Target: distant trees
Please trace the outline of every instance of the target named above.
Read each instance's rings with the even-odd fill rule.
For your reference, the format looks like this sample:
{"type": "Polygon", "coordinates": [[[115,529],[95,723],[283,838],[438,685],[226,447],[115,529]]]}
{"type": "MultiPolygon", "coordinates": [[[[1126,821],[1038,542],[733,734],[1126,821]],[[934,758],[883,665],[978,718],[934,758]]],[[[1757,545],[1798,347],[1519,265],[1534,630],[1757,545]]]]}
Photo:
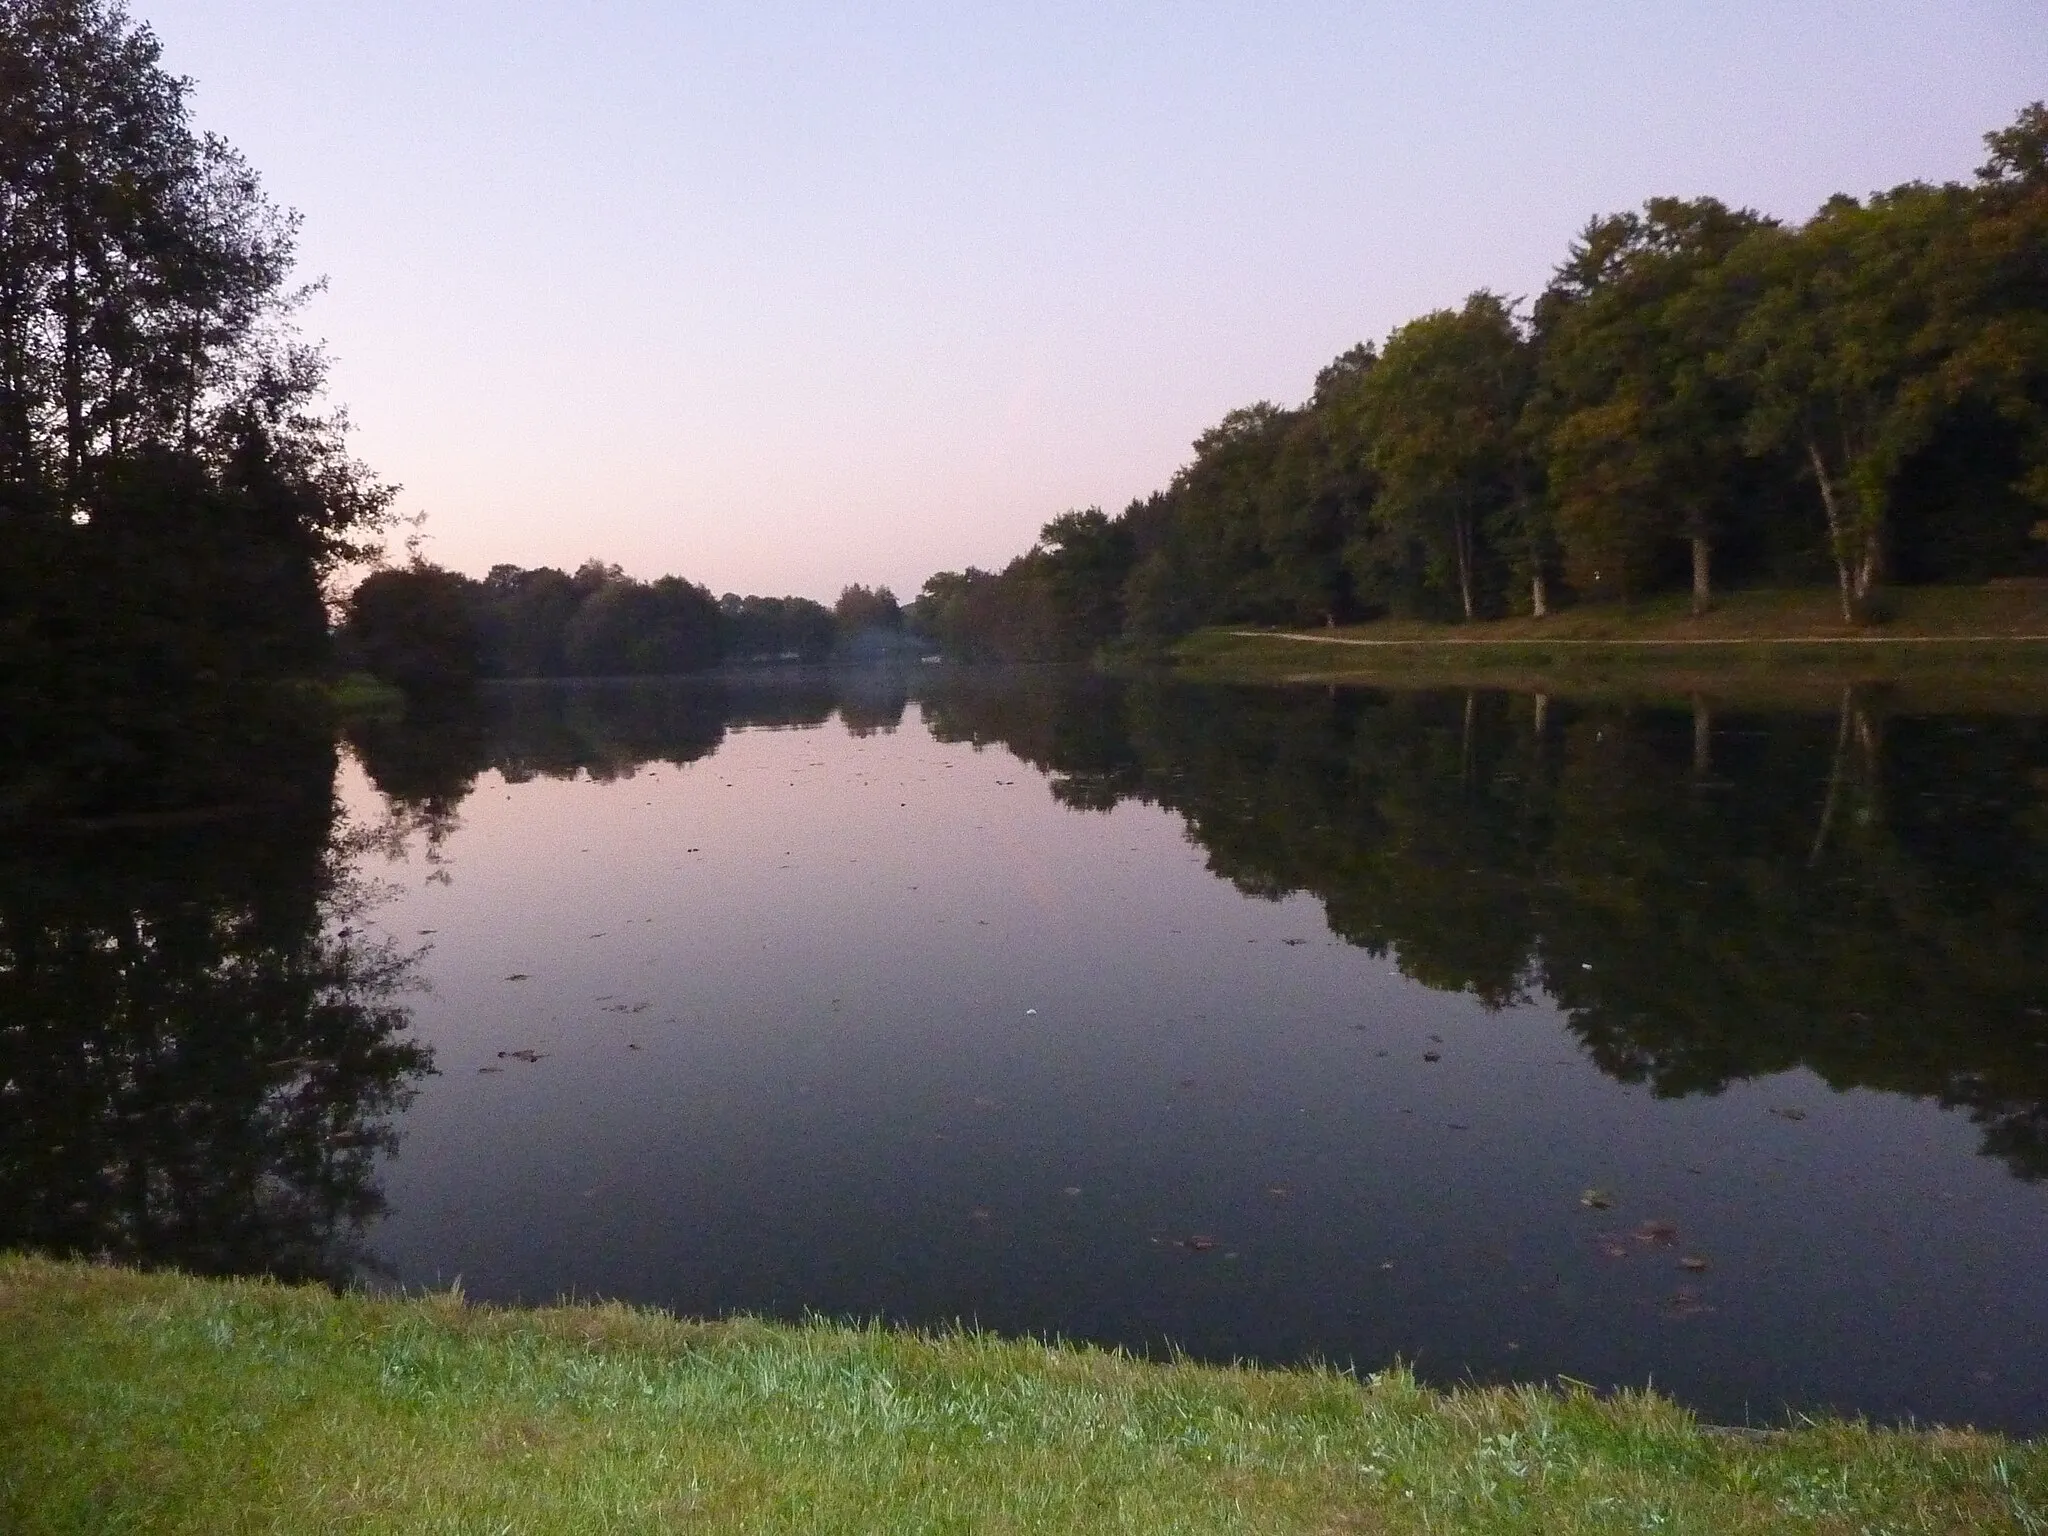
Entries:
{"type": "Polygon", "coordinates": [[[741,662],[823,662],[830,654],[837,632],[834,611],[813,600],[794,597],[771,598],[727,593],[718,600],[724,635],[723,652],[728,659],[741,662]]]}
{"type": "Polygon", "coordinates": [[[345,605],[344,632],[367,670],[416,695],[461,688],[475,682],[481,663],[479,640],[462,576],[422,562],[409,567],[375,572],[358,584],[345,605]]]}
{"type": "Polygon", "coordinates": [[[1116,515],[1068,513],[1003,570],[935,574],[912,609],[913,624],[955,656],[1059,660],[1113,641],[1148,644],[1208,623],[1326,623],[1394,612],[1464,619],[1687,589],[1697,613],[1727,584],[1836,582],[1847,618],[1864,618],[1883,583],[2048,573],[2048,374],[2048,105],[2036,103],[1986,140],[1991,154],[1971,185],[1910,184],[1863,200],[1834,197],[1804,224],[1788,225],[1710,199],[1664,199],[1590,222],[1532,306],[1483,291],[1336,358],[1299,408],[1263,402],[1226,414],[1163,490],[1116,515]]]}
{"type": "Polygon", "coordinates": [[[672,576],[640,582],[616,566],[591,559],[572,572],[498,564],[480,581],[415,560],[406,567],[374,571],[360,582],[344,605],[343,633],[353,662],[415,694],[446,692],[485,678],[663,676],[701,671],[722,663],[745,665],[884,660],[903,647],[904,614],[888,588],[847,587],[834,609],[801,597],[713,596],[703,586],[672,576]]]}

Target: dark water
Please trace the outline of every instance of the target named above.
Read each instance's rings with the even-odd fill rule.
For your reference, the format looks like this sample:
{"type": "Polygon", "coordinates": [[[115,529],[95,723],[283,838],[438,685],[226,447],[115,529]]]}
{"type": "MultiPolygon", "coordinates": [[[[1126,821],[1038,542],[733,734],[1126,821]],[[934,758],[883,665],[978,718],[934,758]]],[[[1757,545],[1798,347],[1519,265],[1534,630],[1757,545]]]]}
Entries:
{"type": "Polygon", "coordinates": [[[1770,1419],[1792,1406],[2043,1430],[2048,1406],[2048,720],[1914,713],[1875,693],[1807,713],[1745,708],[1738,697],[1671,709],[1515,695],[1201,689],[1045,674],[820,680],[790,686],[510,687],[449,718],[264,747],[271,793],[238,786],[215,815],[63,823],[10,841],[0,871],[0,1241],[188,1266],[463,1288],[490,1300],[612,1295],[681,1309],[949,1320],[1220,1358],[1414,1363],[1427,1377],[1653,1383],[1719,1419],[1770,1419]]]}

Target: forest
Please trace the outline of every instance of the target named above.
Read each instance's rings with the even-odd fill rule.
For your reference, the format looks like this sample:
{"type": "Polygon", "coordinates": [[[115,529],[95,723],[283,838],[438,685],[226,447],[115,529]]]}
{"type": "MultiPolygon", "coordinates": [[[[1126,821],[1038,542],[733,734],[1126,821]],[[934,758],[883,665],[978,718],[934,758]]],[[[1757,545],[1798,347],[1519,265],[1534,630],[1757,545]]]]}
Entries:
{"type": "Polygon", "coordinates": [[[673,575],[643,582],[600,560],[588,560],[574,572],[499,564],[479,581],[416,558],[410,564],[374,571],[346,599],[338,641],[338,665],[366,670],[419,697],[456,690],[482,679],[654,676],[698,672],[716,665],[818,664],[831,660],[877,661],[898,655],[909,645],[903,609],[888,587],[847,586],[831,608],[809,598],[711,595],[708,589],[673,575]]]}
{"type": "Polygon", "coordinates": [[[2048,105],[2037,102],[1985,139],[1988,155],[1972,184],[1909,183],[1865,198],[1838,195],[1796,226],[1710,199],[1663,198],[1589,222],[1533,303],[1482,291],[1335,357],[1301,406],[1251,403],[1206,430],[1169,484],[1111,517],[1098,508],[1065,512],[1004,569],[937,573],[910,607],[911,623],[955,658],[989,660],[1079,659],[1108,646],[1150,647],[1206,624],[1330,625],[1394,616],[1463,621],[1685,591],[1698,612],[1731,586],[1831,586],[1846,622],[1882,622],[1886,586],[2048,577],[2048,105]]]}

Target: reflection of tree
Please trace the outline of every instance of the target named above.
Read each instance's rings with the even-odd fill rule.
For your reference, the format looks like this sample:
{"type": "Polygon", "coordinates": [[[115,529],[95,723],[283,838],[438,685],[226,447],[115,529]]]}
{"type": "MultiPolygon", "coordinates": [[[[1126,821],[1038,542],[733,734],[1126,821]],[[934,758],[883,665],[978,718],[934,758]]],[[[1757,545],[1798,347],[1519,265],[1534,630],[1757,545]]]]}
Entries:
{"type": "Polygon", "coordinates": [[[389,1122],[429,1063],[428,1051],[404,1039],[408,957],[364,940],[352,924],[361,899],[349,886],[333,831],[333,751],[323,729],[264,760],[261,750],[237,766],[237,802],[222,814],[71,827],[10,841],[0,867],[0,1247],[25,1246],[215,1272],[263,1272],[340,1280],[358,1264],[361,1231],[380,1208],[374,1161],[395,1139],[389,1122]]]}
{"type": "Polygon", "coordinates": [[[947,739],[1002,742],[1051,774],[1066,799],[1095,807],[1137,797],[1180,812],[1215,871],[1251,895],[1316,894],[1336,934],[1397,960],[1411,978],[1500,1007],[1543,988],[1604,1070],[1668,1095],[1716,1091],[1732,1081],[1804,1065],[1831,1083],[1928,1096],[1967,1110],[1984,1129],[1984,1148],[2027,1177],[2048,1176],[2048,964],[2034,944],[2048,917],[2048,868],[2039,795],[2048,724],[2033,720],[1888,717],[1881,699],[1850,694],[1834,718],[1744,715],[1697,699],[1687,711],[1598,706],[1498,694],[1378,694],[1356,690],[1199,689],[1044,677],[1022,688],[940,684],[925,709],[947,739]]]}
{"type": "Polygon", "coordinates": [[[817,726],[837,713],[856,737],[896,728],[909,699],[903,674],[879,669],[836,671],[817,669],[781,675],[511,683],[482,688],[473,699],[396,718],[351,722],[346,740],[392,809],[386,839],[424,833],[431,854],[457,823],[457,811],[481,773],[495,769],[511,782],[585,775],[599,781],[628,778],[651,761],[683,766],[716,752],[730,729],[817,726]]]}

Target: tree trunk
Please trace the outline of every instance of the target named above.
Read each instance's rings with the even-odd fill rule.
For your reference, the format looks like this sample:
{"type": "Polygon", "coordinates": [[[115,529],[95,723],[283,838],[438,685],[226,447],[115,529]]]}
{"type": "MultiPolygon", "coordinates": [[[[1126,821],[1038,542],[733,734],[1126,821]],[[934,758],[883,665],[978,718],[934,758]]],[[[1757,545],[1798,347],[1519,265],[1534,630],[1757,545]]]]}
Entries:
{"type": "Polygon", "coordinates": [[[1865,531],[1860,556],[1856,566],[1854,581],[1855,596],[1860,604],[1868,601],[1882,577],[1884,552],[1881,530],[1874,528],[1865,531]]]}
{"type": "Polygon", "coordinates": [[[1806,444],[1810,463],[1817,480],[1825,509],[1830,537],[1830,545],[1837,571],[1841,610],[1844,623],[1853,623],[1855,619],[1855,600],[1852,588],[1852,579],[1845,544],[1845,534],[1835,486],[1816,442],[1809,436],[1806,444]]]}
{"type": "Polygon", "coordinates": [[[1534,731],[1539,745],[1546,733],[1549,702],[1549,695],[1538,691],[1533,698],[1534,731]]]}
{"type": "Polygon", "coordinates": [[[76,497],[81,476],[84,447],[83,368],[78,295],[78,257],[75,230],[71,231],[64,288],[64,386],[66,421],[66,440],[67,494],[76,497]]]}
{"type": "Polygon", "coordinates": [[[1459,585],[1464,619],[1469,623],[1474,617],[1474,609],[1468,527],[1461,516],[1454,524],[1454,542],[1457,560],[1459,585]]]}
{"type": "Polygon", "coordinates": [[[1532,610],[1533,616],[1540,619],[1547,616],[1547,586],[1545,576],[1539,564],[1533,572],[1531,584],[1532,610]]]}
{"type": "Polygon", "coordinates": [[[1691,538],[1692,570],[1692,614],[1699,617],[1709,611],[1712,602],[1711,579],[1711,541],[1703,536],[1696,535],[1691,538]]]}

